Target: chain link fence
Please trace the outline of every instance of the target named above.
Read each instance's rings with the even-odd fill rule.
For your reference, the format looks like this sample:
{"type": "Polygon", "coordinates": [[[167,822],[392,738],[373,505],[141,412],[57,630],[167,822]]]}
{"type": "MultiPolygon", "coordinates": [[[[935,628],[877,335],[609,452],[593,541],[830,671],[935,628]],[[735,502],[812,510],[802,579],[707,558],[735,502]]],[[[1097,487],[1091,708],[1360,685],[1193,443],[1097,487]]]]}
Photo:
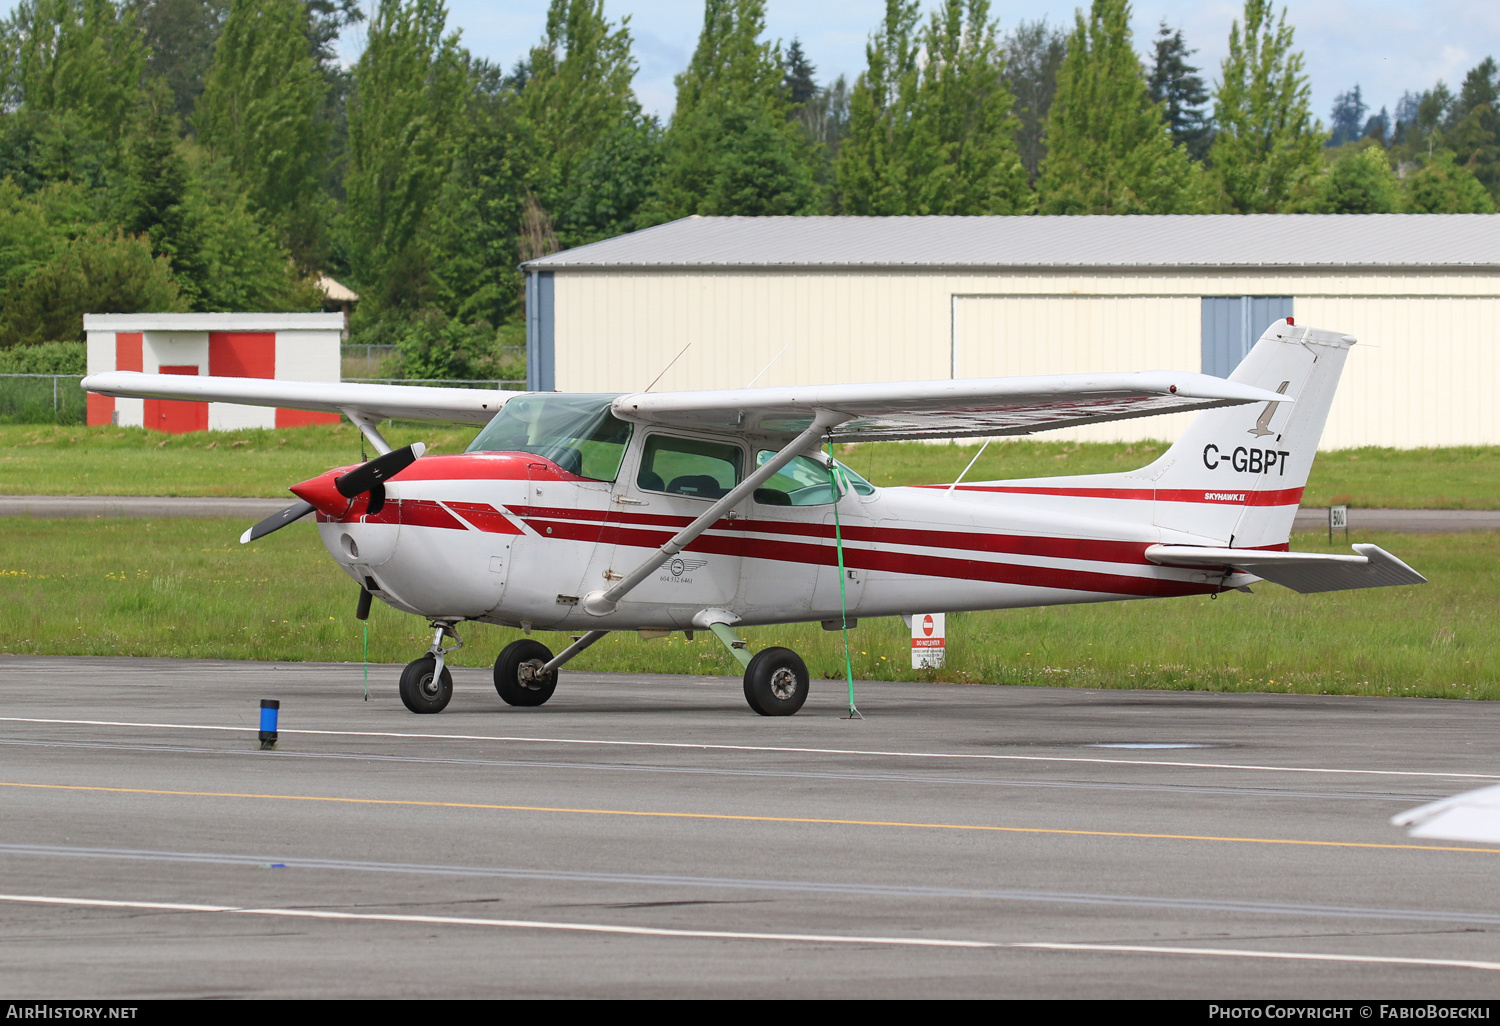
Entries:
{"type": "Polygon", "coordinates": [[[86,420],[87,401],[86,394],[79,385],[84,375],[0,373],[0,424],[84,424],[86,420]]]}

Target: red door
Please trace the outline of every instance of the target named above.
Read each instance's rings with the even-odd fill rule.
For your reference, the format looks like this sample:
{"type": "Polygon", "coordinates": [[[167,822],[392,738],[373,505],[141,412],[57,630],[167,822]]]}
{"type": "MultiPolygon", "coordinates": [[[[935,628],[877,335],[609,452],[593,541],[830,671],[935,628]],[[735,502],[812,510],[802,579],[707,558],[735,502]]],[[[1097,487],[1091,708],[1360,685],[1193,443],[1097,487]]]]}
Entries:
{"type": "MultiPolygon", "coordinates": [[[[208,429],[208,404],[204,402],[146,399],[143,405],[144,427],[169,433],[184,433],[208,429]]],[[[195,365],[159,366],[159,374],[199,375],[199,368],[195,365]]]]}

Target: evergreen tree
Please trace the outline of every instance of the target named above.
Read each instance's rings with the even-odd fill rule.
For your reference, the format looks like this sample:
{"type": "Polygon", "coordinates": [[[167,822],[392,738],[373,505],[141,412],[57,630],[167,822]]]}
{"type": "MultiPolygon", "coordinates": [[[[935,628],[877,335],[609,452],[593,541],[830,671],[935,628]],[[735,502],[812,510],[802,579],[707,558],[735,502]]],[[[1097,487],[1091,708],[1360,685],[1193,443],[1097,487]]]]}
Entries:
{"type": "Polygon", "coordinates": [[[814,76],[817,69],[806,57],[802,50],[799,39],[794,37],[783,62],[783,85],[788,101],[797,109],[808,103],[818,91],[814,76]]]}
{"type": "Polygon", "coordinates": [[[1243,28],[1236,20],[1229,36],[1229,53],[1223,62],[1215,96],[1216,135],[1209,156],[1230,211],[1242,213],[1273,212],[1286,203],[1299,183],[1319,173],[1322,132],[1311,116],[1303,53],[1292,50],[1294,33],[1283,10],[1280,20],[1273,25],[1270,0],[1245,0],[1243,28]]]}
{"type": "Polygon", "coordinates": [[[1497,83],[1497,65],[1495,59],[1488,57],[1467,74],[1457,100],[1451,108],[1452,127],[1443,134],[1443,145],[1454,150],[1458,162],[1467,167],[1494,196],[1500,197],[1500,109],[1497,105],[1500,89],[1497,83]]]}
{"type": "Polygon", "coordinates": [[[117,180],[117,221],[128,235],[148,238],[153,255],[167,258],[189,305],[200,295],[199,231],[190,219],[187,206],[188,169],[178,150],[178,121],[175,111],[175,98],[166,79],[157,79],[146,96],[128,152],[123,173],[117,180]]]}
{"type": "Polygon", "coordinates": [[[349,168],[345,182],[348,201],[342,223],[344,249],[358,288],[376,305],[419,307],[431,299],[430,253],[424,233],[431,218],[433,204],[452,169],[459,120],[468,94],[467,72],[455,34],[444,37],[446,10],[440,0],[380,0],[369,28],[366,48],[354,70],[354,90],[349,101],[349,168]]]}
{"type": "Polygon", "coordinates": [[[191,117],[211,65],[217,40],[229,8],[228,0],[143,0],[136,5],[138,23],[149,51],[146,68],[148,75],[163,79],[171,91],[176,115],[184,121],[191,117]]]}
{"type": "Polygon", "coordinates": [[[1331,113],[1329,146],[1336,146],[1361,138],[1365,115],[1368,105],[1364,102],[1360,85],[1356,83],[1350,91],[1336,95],[1331,113]]]}
{"type": "Polygon", "coordinates": [[[320,263],[323,245],[323,211],[321,179],[327,152],[327,127],[320,119],[326,85],[310,48],[306,10],[301,0],[233,0],[199,104],[196,124],[200,141],[214,154],[224,157],[245,183],[250,201],[277,226],[295,258],[305,267],[320,263]]]}
{"type": "Polygon", "coordinates": [[[1067,38],[1063,32],[1051,29],[1044,19],[1020,22],[1007,39],[1005,47],[1006,84],[1016,98],[1014,109],[1019,121],[1016,137],[1018,153],[1031,183],[1035,182],[1046,153],[1045,138],[1047,119],[1056,90],[1057,73],[1066,54],[1067,38]]]}
{"type": "Polygon", "coordinates": [[[517,95],[499,68],[480,60],[470,63],[471,88],[457,138],[453,168],[434,207],[429,233],[435,301],[445,314],[467,324],[480,320],[495,326],[514,314],[521,305],[521,278],[517,270],[522,216],[526,198],[535,195],[535,140],[529,132],[517,95]]]}
{"type": "Polygon", "coordinates": [[[1174,143],[1160,106],[1151,100],[1142,65],[1132,46],[1128,0],[1093,0],[1088,19],[1080,10],[1058,78],[1057,93],[1050,110],[1047,130],[1048,152],[1038,184],[1040,211],[1052,214],[1171,213],[1192,211],[1198,202],[1195,172],[1184,149],[1174,143]]]}
{"type": "Polygon", "coordinates": [[[896,215],[930,212],[924,208],[933,198],[927,182],[937,167],[937,141],[930,124],[916,105],[920,78],[920,52],[916,37],[919,14],[919,0],[887,0],[883,24],[866,45],[867,68],[856,81],[850,96],[848,136],[840,149],[836,173],[842,213],[860,215],[896,215]]]}
{"type": "Polygon", "coordinates": [[[1003,56],[986,0],[947,0],[932,15],[924,29],[914,37],[917,5],[889,0],[885,30],[868,46],[869,67],[851,97],[850,136],[840,152],[839,179],[843,209],[850,213],[915,214],[1013,214],[1027,211],[1032,203],[1025,171],[1013,142],[1019,122],[1011,112],[1016,100],[1005,85],[1003,56]]]}
{"type": "Polygon", "coordinates": [[[548,9],[546,34],[529,56],[525,87],[520,94],[520,107],[537,145],[537,171],[535,184],[542,207],[551,212],[566,202],[574,170],[598,142],[622,124],[639,122],[640,112],[631,84],[636,74],[636,61],[630,51],[630,28],[628,21],[615,28],[604,17],[604,0],[553,0],[548,9]]]}
{"type": "Polygon", "coordinates": [[[1437,150],[1422,168],[1407,175],[1403,183],[1406,209],[1414,213],[1496,213],[1495,203],[1482,184],[1468,169],[1457,164],[1451,151],[1437,150]]]}
{"type": "Polygon", "coordinates": [[[783,90],[780,55],[774,47],[760,40],[764,27],[764,0],[706,0],[703,30],[688,68],[676,77],[677,105],[663,140],[663,160],[655,196],[638,220],[645,225],[692,214],[748,215],[813,213],[818,199],[813,176],[814,150],[793,119],[783,90]]]}
{"type": "Polygon", "coordinates": [[[143,80],[147,54],[132,12],[107,0],[21,0],[3,30],[12,52],[7,55],[12,103],[33,112],[70,117],[88,133],[112,143],[118,141],[131,122],[143,80]]]}
{"type": "Polygon", "coordinates": [[[1011,113],[1016,99],[1005,85],[1002,49],[996,35],[997,24],[989,17],[989,0],[948,0],[931,16],[923,36],[925,62],[918,92],[918,107],[931,124],[946,156],[947,185],[933,212],[952,214],[1012,214],[1026,212],[1032,206],[1028,178],[1013,141],[1020,121],[1011,113]]]}
{"type": "Polygon", "coordinates": [[[1324,172],[1307,184],[1306,198],[1286,204],[1289,212],[1348,214],[1391,213],[1401,210],[1402,200],[1400,186],[1382,147],[1369,144],[1345,150],[1324,172]]]}
{"type": "Polygon", "coordinates": [[[1183,145],[1194,158],[1201,159],[1206,153],[1210,138],[1204,115],[1204,106],[1208,99],[1198,68],[1187,63],[1187,58],[1197,51],[1186,48],[1180,29],[1171,31],[1164,19],[1159,25],[1148,84],[1149,94],[1154,101],[1163,105],[1167,122],[1175,141],[1183,145]]]}

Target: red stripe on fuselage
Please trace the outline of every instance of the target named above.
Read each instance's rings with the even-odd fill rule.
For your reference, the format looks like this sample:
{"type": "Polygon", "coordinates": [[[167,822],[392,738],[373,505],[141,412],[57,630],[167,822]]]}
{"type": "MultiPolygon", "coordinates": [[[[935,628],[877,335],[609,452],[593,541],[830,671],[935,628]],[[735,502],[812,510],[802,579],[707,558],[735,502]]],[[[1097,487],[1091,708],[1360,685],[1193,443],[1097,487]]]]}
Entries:
{"type": "MultiPolygon", "coordinates": [[[[1150,564],[1143,554],[1151,542],[1137,542],[961,532],[918,528],[896,528],[844,525],[841,532],[844,540],[875,545],[887,544],[1123,563],[1150,564]]],[[[833,541],[835,531],[832,524],[735,519],[720,519],[709,530],[801,536],[833,541]]],[[[557,537],[558,521],[598,524],[606,514],[587,510],[540,507],[511,507],[536,530],[540,521],[551,521],[557,537]]],[[[650,514],[608,513],[613,525],[652,527],[674,531],[692,522],[689,518],[650,514]]],[[[663,532],[654,546],[666,541],[671,535],[663,532]]]]}
{"type": "Polygon", "coordinates": [[[448,501],[443,504],[475,528],[484,533],[513,534],[518,535],[524,533],[511,520],[493,506],[482,503],[448,501]]]}
{"type": "MultiPolygon", "coordinates": [[[[844,559],[846,567],[929,577],[938,577],[1089,592],[1159,597],[1211,593],[1221,589],[1216,585],[1053,567],[1042,567],[938,555],[903,553],[860,548],[845,548],[844,559]]],[[[685,551],[817,566],[836,566],[838,557],[830,535],[824,544],[747,537],[724,534],[703,534],[687,546],[685,551]]],[[[537,520],[526,521],[535,530],[553,529],[550,538],[647,548],[659,547],[675,533],[669,530],[565,520],[537,520]]],[[[1068,539],[1040,539],[1040,541],[1068,543],[1068,539]]],[[[1156,567],[1142,558],[1128,561],[1156,567]]],[[[1130,547],[1144,553],[1145,544],[1130,547]]],[[[901,544],[922,544],[908,538],[901,544]]],[[[928,534],[913,530],[908,534],[928,534]]]]}

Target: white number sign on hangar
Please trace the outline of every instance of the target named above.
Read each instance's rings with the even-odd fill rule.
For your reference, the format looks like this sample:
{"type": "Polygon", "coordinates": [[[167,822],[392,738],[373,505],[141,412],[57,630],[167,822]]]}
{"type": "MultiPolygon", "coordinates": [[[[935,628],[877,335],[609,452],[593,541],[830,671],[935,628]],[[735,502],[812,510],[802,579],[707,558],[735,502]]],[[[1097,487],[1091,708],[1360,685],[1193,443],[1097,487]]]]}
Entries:
{"type": "MultiPolygon", "coordinates": [[[[531,261],[527,271],[529,388],[603,392],[641,390],[690,343],[657,387],[667,389],[742,387],[764,369],[756,386],[1180,368],[1227,375],[1271,321],[1285,317],[1359,338],[1322,441],[1323,447],[1500,444],[1500,215],[1162,215],[1049,217],[691,217],[531,261]]],[[[1182,425],[1173,417],[1126,421],[1048,435],[1091,440],[1174,439],[1182,425]]]]}

